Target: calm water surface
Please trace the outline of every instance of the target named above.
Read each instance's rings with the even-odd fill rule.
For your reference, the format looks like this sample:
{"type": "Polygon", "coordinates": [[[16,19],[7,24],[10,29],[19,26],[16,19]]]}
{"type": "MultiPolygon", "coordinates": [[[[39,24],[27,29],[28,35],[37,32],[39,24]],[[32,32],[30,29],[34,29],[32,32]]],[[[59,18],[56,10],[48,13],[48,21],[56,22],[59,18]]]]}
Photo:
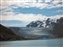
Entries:
{"type": "Polygon", "coordinates": [[[25,41],[26,40],[22,41],[1,41],[0,43],[0,47],[63,47],[63,38],[59,39],[55,39],[43,40],[27,40],[25,41]]]}

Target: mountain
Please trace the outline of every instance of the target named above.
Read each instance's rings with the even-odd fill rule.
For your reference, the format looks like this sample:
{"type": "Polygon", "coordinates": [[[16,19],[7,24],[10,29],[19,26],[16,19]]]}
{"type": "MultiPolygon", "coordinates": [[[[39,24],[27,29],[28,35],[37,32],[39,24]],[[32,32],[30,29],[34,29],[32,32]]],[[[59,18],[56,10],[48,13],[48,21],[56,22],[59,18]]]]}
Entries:
{"type": "Polygon", "coordinates": [[[39,27],[46,28],[50,28],[54,27],[55,23],[56,25],[56,20],[58,19],[54,19],[48,18],[48,19],[40,21],[41,20],[33,21],[27,25],[25,26],[28,27],[39,27]]]}
{"type": "Polygon", "coordinates": [[[41,28],[35,28],[31,27],[33,28],[21,27],[9,27],[15,34],[19,36],[23,36],[25,38],[29,40],[29,39],[33,40],[31,39],[45,39],[43,38],[48,39],[55,37],[49,32],[51,32],[50,29],[46,28],[47,29],[41,28]]]}
{"type": "Polygon", "coordinates": [[[17,36],[17,32],[18,34],[20,29],[19,27],[9,27],[9,29],[11,29],[17,36]]]}
{"type": "Polygon", "coordinates": [[[45,24],[41,21],[32,21],[31,23],[26,26],[27,27],[44,27],[41,25],[45,24]]]}
{"type": "Polygon", "coordinates": [[[39,21],[41,20],[33,21],[25,27],[6,27],[0,24],[0,41],[2,41],[5,40],[3,41],[10,40],[28,40],[32,39],[30,40],[35,39],[44,39],[45,37],[45,39],[58,38],[63,38],[63,17],[59,18],[61,19],[53,19],[49,18],[45,20],[39,21]],[[41,28],[36,28],[39,27],[41,28]],[[30,27],[32,28],[29,28],[30,27]]]}
{"type": "Polygon", "coordinates": [[[63,17],[59,18],[61,19],[57,19],[57,23],[56,24],[53,28],[53,30],[52,34],[55,35],[55,36],[61,38],[59,37],[63,37],[63,17]]]}
{"type": "Polygon", "coordinates": [[[4,41],[15,40],[25,40],[25,38],[23,37],[21,37],[17,35],[10,29],[0,24],[0,41],[4,41]]]}
{"type": "Polygon", "coordinates": [[[52,32],[49,32],[57,38],[63,37],[63,17],[62,17],[58,19],[54,19],[48,18],[47,20],[37,21],[33,21],[26,26],[27,27],[41,27],[45,29],[46,31],[46,27],[47,28],[51,30],[48,30],[52,32]]]}

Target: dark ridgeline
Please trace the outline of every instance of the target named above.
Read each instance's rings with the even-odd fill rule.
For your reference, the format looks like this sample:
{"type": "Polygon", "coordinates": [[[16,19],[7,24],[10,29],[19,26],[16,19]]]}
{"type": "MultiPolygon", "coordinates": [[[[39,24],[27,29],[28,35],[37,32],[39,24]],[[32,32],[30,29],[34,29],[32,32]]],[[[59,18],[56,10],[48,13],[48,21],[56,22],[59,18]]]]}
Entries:
{"type": "Polygon", "coordinates": [[[27,40],[23,37],[17,36],[13,31],[6,27],[0,24],[0,41],[4,41],[15,40],[27,40]]]}
{"type": "Polygon", "coordinates": [[[54,35],[59,38],[63,38],[63,17],[59,18],[61,19],[57,19],[57,23],[56,24],[53,28],[53,33],[52,31],[53,35],[54,35]]]}

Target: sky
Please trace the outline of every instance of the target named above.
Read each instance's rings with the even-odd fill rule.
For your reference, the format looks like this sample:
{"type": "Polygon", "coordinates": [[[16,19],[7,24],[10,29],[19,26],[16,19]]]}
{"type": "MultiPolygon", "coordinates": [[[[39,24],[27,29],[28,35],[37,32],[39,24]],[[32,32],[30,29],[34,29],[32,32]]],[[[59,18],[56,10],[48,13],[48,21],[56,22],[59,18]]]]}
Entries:
{"type": "Polygon", "coordinates": [[[15,26],[24,27],[32,21],[39,20],[43,20],[49,18],[58,18],[63,17],[63,0],[1,0],[0,3],[0,24],[4,25],[5,26],[15,26]]]}

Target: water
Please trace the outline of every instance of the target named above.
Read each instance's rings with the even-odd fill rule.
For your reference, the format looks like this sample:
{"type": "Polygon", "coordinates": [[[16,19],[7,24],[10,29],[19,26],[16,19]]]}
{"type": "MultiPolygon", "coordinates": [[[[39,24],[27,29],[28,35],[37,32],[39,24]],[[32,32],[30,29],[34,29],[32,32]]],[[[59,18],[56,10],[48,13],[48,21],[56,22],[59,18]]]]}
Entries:
{"type": "Polygon", "coordinates": [[[22,41],[1,41],[0,44],[1,47],[63,47],[63,38],[59,38],[61,39],[52,39],[40,40],[27,40],[25,41],[26,40],[22,41]]]}

